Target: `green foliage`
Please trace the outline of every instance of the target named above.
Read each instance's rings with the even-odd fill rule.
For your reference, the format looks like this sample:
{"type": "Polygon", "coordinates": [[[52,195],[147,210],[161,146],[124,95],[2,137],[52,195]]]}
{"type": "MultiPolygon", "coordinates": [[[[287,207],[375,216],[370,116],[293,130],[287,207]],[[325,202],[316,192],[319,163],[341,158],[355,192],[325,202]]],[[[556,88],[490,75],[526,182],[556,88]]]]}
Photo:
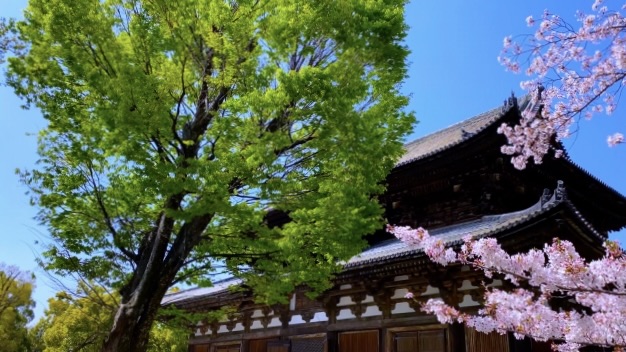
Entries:
{"type": "Polygon", "coordinates": [[[0,264],[0,339],[2,351],[10,352],[17,351],[23,351],[28,348],[28,332],[26,325],[33,317],[32,309],[35,304],[31,297],[34,284],[33,283],[34,276],[24,272],[20,272],[18,268],[0,264]]]}
{"type": "MultiPolygon", "coordinates": [[[[80,283],[77,292],[78,298],[65,292],[60,292],[48,301],[49,305],[44,316],[31,331],[31,338],[35,343],[35,350],[45,352],[61,352],[72,351],[95,352],[100,351],[101,346],[109,331],[120,298],[113,294],[109,293],[101,287],[80,283]]],[[[174,327],[163,322],[157,322],[151,329],[148,351],[155,352],[165,351],[172,352],[183,352],[187,350],[187,331],[179,327],[174,327]]]]}
{"type": "Polygon", "coordinates": [[[383,180],[401,153],[401,140],[415,119],[403,110],[408,100],[398,90],[405,76],[406,49],[400,44],[405,35],[404,0],[325,0],[310,2],[295,0],[240,1],[40,0],[30,0],[24,21],[15,24],[27,51],[10,58],[7,81],[21,97],[41,110],[49,125],[40,133],[38,169],[20,173],[40,211],[38,216],[54,240],[45,251],[46,267],[62,275],[72,271],[115,288],[129,301],[132,294],[158,303],[167,286],[180,282],[211,284],[207,274],[224,269],[245,279],[263,302],[285,301],[286,293],[303,282],[318,292],[327,287],[329,276],[337,270],[337,262],[357,254],[365,244],[360,237],[381,227],[382,211],[375,196],[384,190],[383,180]],[[280,219],[289,217],[286,225],[274,226],[280,219]]]}
{"type": "Polygon", "coordinates": [[[8,54],[23,55],[24,51],[24,43],[20,41],[17,36],[16,23],[14,19],[7,19],[0,16],[0,64],[5,64],[5,56],[8,54]]]}
{"type": "Polygon", "coordinates": [[[39,321],[34,330],[42,330],[44,351],[51,352],[71,351],[75,350],[86,351],[98,351],[107,334],[111,324],[117,303],[113,295],[108,294],[101,288],[92,289],[83,283],[77,292],[84,297],[76,298],[65,292],[60,292],[48,301],[49,305],[44,317],[39,321]]]}

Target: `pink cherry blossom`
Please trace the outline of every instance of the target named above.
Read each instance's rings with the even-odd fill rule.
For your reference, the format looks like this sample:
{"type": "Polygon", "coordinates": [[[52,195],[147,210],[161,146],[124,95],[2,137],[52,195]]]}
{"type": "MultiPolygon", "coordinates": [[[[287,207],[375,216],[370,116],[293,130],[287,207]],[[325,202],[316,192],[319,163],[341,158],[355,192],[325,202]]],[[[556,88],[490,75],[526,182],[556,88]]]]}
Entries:
{"type": "Polygon", "coordinates": [[[607,140],[608,145],[612,147],[624,142],[624,138],[623,134],[619,133],[614,133],[614,134],[608,137],[607,140]]]}
{"type": "MultiPolygon", "coordinates": [[[[511,156],[515,168],[524,169],[530,160],[540,164],[545,155],[552,151],[559,154],[558,148],[554,148],[553,140],[558,141],[570,135],[570,127],[581,117],[589,119],[600,112],[609,115],[616,109],[616,97],[619,97],[626,79],[626,5],[619,9],[609,10],[600,0],[596,0],[591,7],[591,13],[577,12],[578,25],[570,24],[558,15],[545,11],[534,34],[522,37],[518,44],[509,37],[505,38],[502,53],[497,59],[508,71],[521,72],[521,63],[528,64],[524,72],[530,78],[520,83],[521,87],[531,93],[531,100],[517,125],[502,125],[498,131],[508,139],[503,152],[511,156]],[[546,87],[540,94],[538,87],[546,87]]],[[[620,133],[608,138],[611,146],[621,143],[620,133]]],[[[535,19],[531,15],[525,19],[529,26],[533,26],[535,19]]]]}
{"type": "MultiPolygon", "coordinates": [[[[445,247],[445,243],[422,228],[414,229],[398,226],[388,226],[388,230],[408,245],[420,248],[435,262],[444,265],[456,263],[472,266],[489,277],[496,274],[516,286],[523,283],[528,288],[519,288],[509,291],[491,288],[485,292],[483,308],[476,314],[467,314],[446,304],[440,299],[431,299],[422,305],[422,310],[435,315],[441,323],[463,322],[481,332],[513,333],[518,339],[527,336],[540,341],[561,341],[553,345],[559,351],[576,351],[586,345],[605,346],[620,350],[626,346],[626,325],[623,320],[626,315],[626,256],[618,243],[610,241],[605,242],[605,256],[597,260],[587,261],[578,254],[571,242],[555,239],[540,250],[536,249],[510,256],[493,238],[474,239],[470,234],[463,238],[464,244],[457,250],[445,247]],[[550,303],[554,296],[567,297],[581,309],[553,309],[550,303]]],[[[404,298],[414,299],[413,294],[409,293],[404,298]]]]}

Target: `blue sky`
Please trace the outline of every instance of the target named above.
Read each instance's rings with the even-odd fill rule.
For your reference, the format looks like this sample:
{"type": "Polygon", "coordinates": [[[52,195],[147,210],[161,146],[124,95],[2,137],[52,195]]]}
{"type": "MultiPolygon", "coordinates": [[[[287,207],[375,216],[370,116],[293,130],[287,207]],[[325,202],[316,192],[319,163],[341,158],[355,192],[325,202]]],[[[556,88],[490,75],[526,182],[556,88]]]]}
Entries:
{"type": "MultiPolygon", "coordinates": [[[[519,97],[523,94],[518,83],[525,77],[507,72],[496,61],[504,36],[528,33],[532,30],[526,27],[525,17],[532,14],[538,19],[545,8],[571,18],[577,9],[589,11],[593,1],[555,2],[534,0],[522,1],[462,1],[427,1],[415,0],[407,7],[407,21],[411,28],[406,43],[411,50],[409,76],[403,90],[412,95],[409,109],[415,111],[419,120],[408,140],[427,134],[500,105],[513,90],[519,97]]],[[[0,246],[0,261],[35,272],[38,278],[34,298],[37,302],[36,315],[41,316],[47,300],[56,290],[50,287],[45,275],[36,267],[35,258],[42,247],[34,243],[45,241],[45,231],[32,219],[36,211],[29,203],[25,187],[20,184],[14,172],[16,168],[32,168],[36,160],[36,134],[45,124],[39,112],[20,110],[20,102],[7,87],[0,87],[0,185],[0,223],[2,227],[0,246]]],[[[616,131],[625,132],[623,115],[626,108],[621,107],[610,117],[600,115],[589,121],[582,121],[576,135],[564,142],[574,161],[620,192],[626,195],[626,179],[625,147],[607,148],[606,137],[616,131]]],[[[26,4],[25,0],[4,1],[0,17],[19,17],[26,4]]],[[[613,236],[625,243],[626,233],[621,233],[613,236]]]]}

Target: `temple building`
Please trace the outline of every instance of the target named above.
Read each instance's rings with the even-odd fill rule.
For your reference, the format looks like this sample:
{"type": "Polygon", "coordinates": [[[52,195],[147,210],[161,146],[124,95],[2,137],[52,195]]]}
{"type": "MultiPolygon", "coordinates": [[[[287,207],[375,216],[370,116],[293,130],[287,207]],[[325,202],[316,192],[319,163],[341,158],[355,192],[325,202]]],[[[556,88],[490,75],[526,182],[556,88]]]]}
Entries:
{"type": "MultiPolygon", "coordinates": [[[[478,272],[461,265],[445,267],[430,262],[420,249],[407,246],[382,230],[367,237],[370,247],[345,263],[343,270],[333,278],[334,287],[316,299],[309,299],[303,289],[294,291],[287,305],[262,306],[254,303],[251,295],[228,289],[240,283],[237,279],[224,280],[209,288],[190,289],[166,296],[163,303],[195,312],[207,312],[227,305],[236,307],[236,312],[218,321],[200,321],[189,341],[189,352],[347,352],[550,351],[550,344],[516,339],[509,335],[483,334],[459,324],[445,325],[419,310],[419,305],[403,296],[411,291],[420,299],[438,297],[469,312],[479,309],[485,286],[507,285],[500,280],[488,280],[478,272]]],[[[406,144],[406,151],[387,179],[387,192],[379,198],[390,224],[422,226],[451,245],[459,244],[465,234],[495,237],[510,254],[539,247],[557,237],[572,241],[583,256],[590,258],[601,256],[609,232],[620,230],[626,226],[626,198],[572,161],[565,152],[561,158],[547,156],[541,165],[529,165],[524,171],[516,170],[500,149],[506,139],[495,130],[503,123],[513,123],[519,119],[522,111],[530,108],[529,98],[517,99],[511,96],[502,106],[406,144]]]]}

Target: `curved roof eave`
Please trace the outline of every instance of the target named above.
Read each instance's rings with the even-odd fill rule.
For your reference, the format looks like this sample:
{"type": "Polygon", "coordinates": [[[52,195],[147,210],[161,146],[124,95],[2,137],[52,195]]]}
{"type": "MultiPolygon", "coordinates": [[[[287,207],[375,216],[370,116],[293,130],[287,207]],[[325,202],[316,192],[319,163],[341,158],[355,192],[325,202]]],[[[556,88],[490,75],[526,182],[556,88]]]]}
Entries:
{"type": "MultiPolygon", "coordinates": [[[[560,206],[567,208],[586,230],[591,235],[601,242],[607,239],[588,222],[566,195],[562,182],[559,182],[557,188],[549,199],[545,195],[538,202],[529,208],[514,212],[502,214],[485,216],[480,219],[471,221],[465,223],[448,226],[430,231],[431,235],[441,237],[445,242],[446,246],[454,246],[462,244],[464,235],[471,234],[473,238],[481,238],[497,236],[510,230],[523,226],[560,206]]],[[[372,266],[390,260],[405,258],[423,254],[423,248],[409,246],[396,239],[392,239],[375,246],[352,258],[344,265],[344,269],[351,270],[372,266]]]]}
{"type": "Polygon", "coordinates": [[[412,141],[404,145],[406,152],[396,163],[395,168],[401,167],[437,154],[461,144],[471,139],[499,121],[512,110],[522,108],[528,104],[529,96],[525,96],[521,98],[515,98],[513,95],[505,101],[503,106],[495,108],[432,133],[412,141]]]}

